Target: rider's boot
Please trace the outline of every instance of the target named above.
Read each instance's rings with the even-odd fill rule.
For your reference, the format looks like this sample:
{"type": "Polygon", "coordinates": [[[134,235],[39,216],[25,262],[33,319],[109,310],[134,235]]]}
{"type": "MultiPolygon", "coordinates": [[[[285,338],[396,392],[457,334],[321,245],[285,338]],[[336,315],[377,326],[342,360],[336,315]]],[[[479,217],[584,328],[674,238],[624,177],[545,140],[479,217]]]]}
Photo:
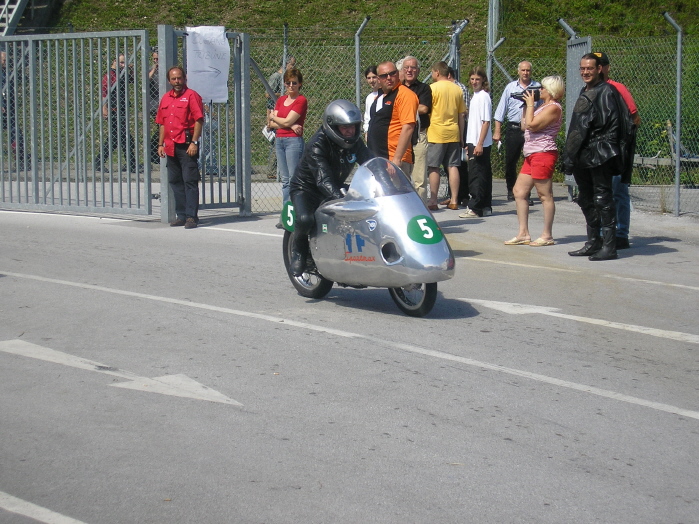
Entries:
{"type": "Polygon", "coordinates": [[[602,239],[599,231],[599,227],[592,227],[588,225],[587,230],[588,240],[581,249],[567,252],[571,256],[591,256],[602,248],[602,239]]]}
{"type": "Polygon", "coordinates": [[[308,239],[306,236],[299,238],[296,234],[293,237],[293,242],[291,250],[290,269],[291,273],[296,277],[301,276],[304,272],[306,267],[308,248],[308,239]]]}
{"type": "Polygon", "coordinates": [[[594,254],[588,257],[590,261],[599,261],[616,259],[618,257],[616,247],[616,227],[601,227],[602,241],[602,248],[594,254]]]}

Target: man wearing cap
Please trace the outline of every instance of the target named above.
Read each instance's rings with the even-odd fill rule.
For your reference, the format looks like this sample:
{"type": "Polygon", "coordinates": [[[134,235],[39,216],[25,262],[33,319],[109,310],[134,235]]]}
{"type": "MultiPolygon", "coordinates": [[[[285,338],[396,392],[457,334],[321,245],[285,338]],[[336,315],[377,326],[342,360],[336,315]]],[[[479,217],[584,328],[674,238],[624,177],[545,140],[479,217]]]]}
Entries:
{"type": "MultiPolygon", "coordinates": [[[[617,249],[626,249],[630,247],[628,237],[629,233],[631,205],[629,191],[629,183],[622,180],[622,175],[615,175],[613,178],[613,196],[615,204],[617,221],[616,238],[616,245],[617,249]]],[[[604,79],[617,90],[629,109],[633,122],[637,127],[640,123],[641,119],[635,102],[631,94],[626,86],[609,78],[610,61],[606,53],[596,51],[595,55],[599,57],[602,68],[602,74],[604,79]]]]}
{"type": "Polygon", "coordinates": [[[580,74],[585,84],[575,104],[566,142],[563,153],[563,168],[566,175],[572,173],[579,188],[578,202],[587,223],[587,241],[581,249],[569,252],[569,256],[587,256],[592,261],[608,260],[617,258],[616,245],[616,213],[612,191],[612,177],[623,170],[623,157],[619,138],[622,125],[623,102],[614,88],[603,79],[600,58],[591,52],[582,56],[580,63],[580,74]]]}
{"type": "Polygon", "coordinates": [[[517,165],[522,153],[524,142],[524,132],[521,127],[523,101],[511,97],[512,94],[520,93],[529,88],[540,87],[540,83],[531,79],[532,65],[529,61],[523,61],[518,64],[518,79],[507,84],[502,94],[494,115],[494,127],[492,137],[493,142],[499,142],[502,137],[501,126],[507,121],[505,136],[505,174],[507,190],[507,197],[508,201],[514,201],[513,188],[517,178],[517,165]]]}

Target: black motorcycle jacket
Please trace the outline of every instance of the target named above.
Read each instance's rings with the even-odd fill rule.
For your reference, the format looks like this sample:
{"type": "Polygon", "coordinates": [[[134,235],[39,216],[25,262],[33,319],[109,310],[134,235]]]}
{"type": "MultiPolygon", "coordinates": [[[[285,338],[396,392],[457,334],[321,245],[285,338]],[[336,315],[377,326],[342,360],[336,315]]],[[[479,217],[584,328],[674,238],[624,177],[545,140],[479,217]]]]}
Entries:
{"type": "Polygon", "coordinates": [[[374,157],[361,138],[349,149],[343,149],[332,141],[325,133],[322,126],[306,144],[303,155],[290,181],[290,191],[301,190],[319,195],[325,200],[343,198],[340,189],[357,164],[361,164],[374,157]]]}
{"type": "Polygon", "coordinates": [[[588,90],[583,89],[575,105],[562,158],[564,173],[570,174],[577,168],[590,168],[597,167],[620,155],[619,137],[620,129],[620,110],[614,88],[606,82],[601,82],[588,90]]]}

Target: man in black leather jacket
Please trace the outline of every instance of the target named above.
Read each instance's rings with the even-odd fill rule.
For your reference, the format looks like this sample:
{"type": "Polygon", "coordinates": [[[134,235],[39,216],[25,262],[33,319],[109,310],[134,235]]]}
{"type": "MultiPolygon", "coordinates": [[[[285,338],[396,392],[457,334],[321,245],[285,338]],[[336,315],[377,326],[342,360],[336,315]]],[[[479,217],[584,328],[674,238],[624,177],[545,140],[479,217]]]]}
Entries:
{"type": "Polygon", "coordinates": [[[596,55],[589,53],[582,57],[580,64],[581,76],[586,85],[576,102],[563,154],[564,173],[573,174],[579,189],[578,203],[586,220],[588,240],[581,249],[569,252],[570,256],[588,256],[592,261],[616,259],[616,215],[612,189],[612,177],[622,170],[619,162],[623,162],[619,142],[621,116],[618,96],[614,88],[603,80],[601,63],[596,55]]]}
{"type": "Polygon", "coordinates": [[[341,191],[344,183],[355,167],[374,157],[361,138],[362,115],[357,106],[346,100],[335,100],[328,105],[323,115],[322,126],[311,138],[305,146],[303,156],[290,181],[290,196],[294,207],[295,219],[290,268],[295,277],[304,273],[309,247],[308,236],[315,224],[314,213],[323,202],[344,197],[341,191]]]}

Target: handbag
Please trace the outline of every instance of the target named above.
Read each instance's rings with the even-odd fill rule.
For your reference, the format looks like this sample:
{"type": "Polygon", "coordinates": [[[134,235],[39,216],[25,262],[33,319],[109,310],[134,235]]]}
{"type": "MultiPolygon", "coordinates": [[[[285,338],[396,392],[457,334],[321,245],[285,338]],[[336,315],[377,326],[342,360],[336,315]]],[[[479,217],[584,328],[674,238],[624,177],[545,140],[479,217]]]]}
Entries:
{"type": "Polygon", "coordinates": [[[275,139],[275,132],[269,129],[268,129],[267,125],[264,125],[262,129],[262,133],[265,138],[269,143],[273,143],[275,139]]]}

